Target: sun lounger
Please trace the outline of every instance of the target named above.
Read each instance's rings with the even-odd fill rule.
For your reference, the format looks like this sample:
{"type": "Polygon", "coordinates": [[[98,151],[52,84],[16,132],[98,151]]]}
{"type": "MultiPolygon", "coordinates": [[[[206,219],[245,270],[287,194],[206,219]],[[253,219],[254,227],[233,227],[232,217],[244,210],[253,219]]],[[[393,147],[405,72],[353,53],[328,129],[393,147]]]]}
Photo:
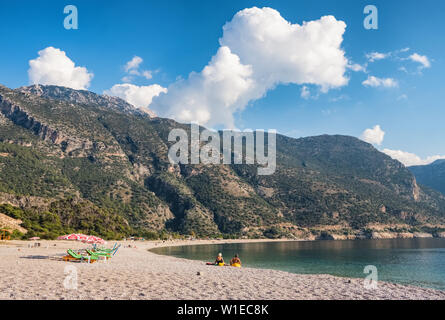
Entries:
{"type": "Polygon", "coordinates": [[[106,252],[94,251],[92,251],[88,249],[86,249],[86,251],[90,256],[94,256],[105,257],[108,259],[112,258],[111,257],[111,254],[106,252]]]}
{"type": "Polygon", "coordinates": [[[66,251],[68,255],[63,257],[63,260],[66,261],[88,261],[88,263],[92,263],[97,261],[100,258],[96,255],[84,256],[80,254],[77,253],[71,249],[70,249],[66,251]]]}
{"type": "Polygon", "coordinates": [[[117,246],[117,243],[115,243],[111,249],[110,249],[103,247],[98,247],[97,244],[93,244],[93,250],[96,251],[100,251],[111,252],[115,250],[117,246]]]}
{"type": "Polygon", "coordinates": [[[94,251],[96,253],[106,253],[114,256],[118,250],[121,245],[115,246],[118,244],[116,243],[113,247],[112,249],[102,248],[95,248],[94,251]]]}

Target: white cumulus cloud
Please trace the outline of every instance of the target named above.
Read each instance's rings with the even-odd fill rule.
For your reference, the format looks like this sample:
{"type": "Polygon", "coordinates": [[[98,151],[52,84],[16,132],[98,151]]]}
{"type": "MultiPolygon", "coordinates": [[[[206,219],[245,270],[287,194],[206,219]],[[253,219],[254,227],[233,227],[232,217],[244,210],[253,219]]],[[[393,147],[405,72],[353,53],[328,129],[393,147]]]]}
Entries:
{"type": "Polygon", "coordinates": [[[142,72],[142,76],[146,78],[148,80],[152,79],[153,75],[152,71],[148,70],[146,70],[142,72]]]}
{"type": "Polygon", "coordinates": [[[179,121],[186,122],[197,121],[201,124],[214,125],[222,124],[227,127],[234,127],[234,113],[243,110],[249,102],[263,97],[268,91],[280,84],[311,84],[319,86],[323,92],[346,85],[349,80],[344,76],[348,61],[341,47],[346,24],[332,16],[325,16],[317,20],[305,22],[301,25],[288,22],[275,9],[254,7],[239,11],[223,28],[223,35],[219,41],[221,46],[204,69],[200,73],[193,72],[184,80],[180,80],[170,86],[167,94],[154,99],[152,107],[160,115],[174,118],[179,121]]]}
{"type": "Polygon", "coordinates": [[[317,20],[305,22],[301,25],[291,23],[282,18],[279,12],[271,8],[254,8],[239,11],[230,22],[226,23],[223,29],[223,36],[220,40],[220,44],[229,47],[233,53],[239,56],[243,64],[252,65],[255,78],[263,78],[264,85],[269,86],[279,83],[307,83],[319,85],[326,89],[343,86],[349,81],[344,75],[345,69],[348,62],[341,47],[346,26],[345,22],[336,20],[334,16],[325,16],[317,20]]]}
{"type": "Polygon", "coordinates": [[[112,96],[116,96],[121,98],[125,100],[129,103],[136,107],[148,112],[148,106],[152,103],[152,99],[162,93],[166,93],[167,89],[157,84],[146,86],[139,86],[131,84],[126,83],[124,84],[117,84],[108,90],[104,90],[104,94],[112,96]]]}
{"type": "Polygon", "coordinates": [[[380,125],[376,125],[372,128],[369,128],[364,131],[360,137],[360,139],[364,140],[366,142],[373,144],[381,145],[383,141],[385,133],[381,128],[380,125]]]}
{"type": "Polygon", "coordinates": [[[430,68],[431,66],[431,64],[427,56],[423,55],[420,55],[416,53],[415,53],[411,55],[410,54],[409,59],[415,62],[417,62],[421,64],[423,68],[430,68]]]}
{"type": "Polygon", "coordinates": [[[126,72],[130,72],[132,70],[136,70],[140,67],[139,66],[143,61],[143,59],[142,58],[138,56],[134,56],[131,60],[127,62],[124,68],[126,72]]]}
{"type": "Polygon", "coordinates": [[[251,78],[252,72],[251,66],[241,64],[238,56],[233,54],[228,47],[220,47],[217,53],[203,70],[199,73],[191,73],[188,79],[179,81],[168,87],[168,94],[161,96],[155,100],[153,104],[155,112],[182,122],[187,122],[196,121],[201,124],[207,124],[223,123],[233,127],[233,113],[243,108],[247,103],[249,98],[252,94],[248,93],[255,89],[254,82],[251,78]]]}
{"type": "Polygon", "coordinates": [[[373,52],[372,52],[367,54],[366,53],[366,58],[367,58],[369,62],[373,62],[379,60],[385,59],[389,57],[391,55],[387,53],[373,52]]]}
{"type": "Polygon", "coordinates": [[[440,159],[445,159],[445,155],[440,155],[430,156],[424,159],[421,158],[415,154],[399,150],[383,149],[382,151],[386,154],[390,156],[390,157],[399,161],[405,165],[405,166],[422,165],[426,165],[440,159]]]}
{"type": "Polygon", "coordinates": [[[138,56],[134,56],[132,59],[125,64],[124,69],[127,74],[122,79],[122,81],[128,83],[133,81],[136,76],[144,77],[144,78],[148,80],[152,79],[153,73],[151,70],[140,70],[140,66],[143,61],[143,59],[142,58],[138,56]]]}
{"type": "Polygon", "coordinates": [[[56,85],[68,87],[79,90],[88,88],[93,77],[93,73],[91,73],[84,67],[75,66],[75,63],[67,56],[65,52],[57,48],[52,47],[48,47],[38,52],[38,58],[29,61],[29,65],[30,67],[28,71],[29,80],[31,84],[56,85]]]}
{"type": "Polygon", "coordinates": [[[365,86],[376,87],[380,87],[380,86],[388,88],[395,87],[399,86],[398,85],[397,81],[391,78],[380,78],[373,76],[368,76],[368,78],[364,81],[361,83],[365,86]]]}
{"type": "Polygon", "coordinates": [[[352,63],[347,65],[347,68],[350,69],[355,72],[366,72],[366,65],[361,65],[356,63],[352,63]]]}

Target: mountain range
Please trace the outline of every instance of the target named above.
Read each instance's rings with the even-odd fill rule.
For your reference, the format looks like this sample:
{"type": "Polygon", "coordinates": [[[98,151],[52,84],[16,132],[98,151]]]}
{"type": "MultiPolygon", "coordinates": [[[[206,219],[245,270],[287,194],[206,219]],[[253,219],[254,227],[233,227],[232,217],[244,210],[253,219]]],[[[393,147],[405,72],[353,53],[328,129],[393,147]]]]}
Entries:
{"type": "Polygon", "coordinates": [[[0,218],[14,219],[21,228],[14,231],[15,236],[53,238],[61,234],[75,231],[96,234],[110,239],[137,235],[150,238],[178,235],[269,238],[290,237],[305,239],[324,238],[344,238],[398,236],[427,232],[439,234],[445,230],[445,195],[424,185],[428,181],[421,178],[419,184],[410,169],[357,138],[339,135],[325,135],[295,139],[277,134],[277,168],[273,175],[258,176],[256,165],[172,165],[167,157],[171,143],[167,137],[173,128],[190,129],[188,125],[141,111],[119,98],[55,86],[34,85],[15,89],[0,86],[0,218]]]}
{"type": "Polygon", "coordinates": [[[426,165],[412,166],[408,168],[415,176],[417,180],[422,184],[438,191],[445,194],[445,159],[439,159],[430,164],[426,165]]]}

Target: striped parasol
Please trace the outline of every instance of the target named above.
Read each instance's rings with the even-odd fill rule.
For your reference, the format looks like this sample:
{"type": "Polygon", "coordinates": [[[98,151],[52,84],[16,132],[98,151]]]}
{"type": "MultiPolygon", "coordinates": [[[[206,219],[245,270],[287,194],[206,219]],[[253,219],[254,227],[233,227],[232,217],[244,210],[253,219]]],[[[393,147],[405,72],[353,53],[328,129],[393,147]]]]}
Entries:
{"type": "Polygon", "coordinates": [[[106,242],[101,238],[96,236],[91,235],[79,234],[73,234],[75,233],[71,234],[60,236],[56,239],[61,240],[68,240],[81,241],[87,243],[98,243],[102,244],[106,242]]]}
{"type": "Polygon", "coordinates": [[[87,240],[86,238],[85,242],[90,243],[98,243],[102,244],[106,242],[102,239],[102,238],[94,236],[87,236],[87,240]]]}

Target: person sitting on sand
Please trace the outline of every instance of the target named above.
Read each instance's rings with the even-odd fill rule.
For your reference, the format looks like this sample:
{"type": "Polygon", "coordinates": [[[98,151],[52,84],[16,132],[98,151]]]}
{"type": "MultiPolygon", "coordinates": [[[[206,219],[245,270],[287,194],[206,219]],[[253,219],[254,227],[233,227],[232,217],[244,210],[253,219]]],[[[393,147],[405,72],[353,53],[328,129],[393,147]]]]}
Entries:
{"type": "Polygon", "coordinates": [[[241,265],[241,261],[238,256],[238,254],[235,254],[234,258],[231,259],[230,264],[231,266],[232,264],[232,266],[236,264],[241,265]]]}
{"type": "Polygon", "coordinates": [[[216,266],[217,265],[220,264],[224,264],[224,260],[222,256],[222,253],[219,253],[215,261],[216,266]]]}

